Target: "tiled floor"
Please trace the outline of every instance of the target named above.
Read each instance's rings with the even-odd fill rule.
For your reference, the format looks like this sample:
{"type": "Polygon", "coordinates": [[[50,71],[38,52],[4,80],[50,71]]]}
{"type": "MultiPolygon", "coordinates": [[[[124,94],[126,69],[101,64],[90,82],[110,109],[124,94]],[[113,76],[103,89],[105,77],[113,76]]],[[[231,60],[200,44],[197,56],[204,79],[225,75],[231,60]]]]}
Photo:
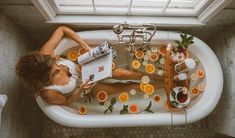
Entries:
{"type": "Polygon", "coordinates": [[[119,137],[124,138],[228,138],[230,137],[215,133],[208,129],[207,122],[206,118],[202,120],[192,124],[189,124],[185,130],[185,126],[180,126],[182,127],[177,126],[171,127],[172,126],[139,127],[117,128],[75,128],[65,127],[58,124],[57,124],[48,118],[49,117],[44,116],[43,119],[43,123],[42,138],[115,138],[119,137]]]}

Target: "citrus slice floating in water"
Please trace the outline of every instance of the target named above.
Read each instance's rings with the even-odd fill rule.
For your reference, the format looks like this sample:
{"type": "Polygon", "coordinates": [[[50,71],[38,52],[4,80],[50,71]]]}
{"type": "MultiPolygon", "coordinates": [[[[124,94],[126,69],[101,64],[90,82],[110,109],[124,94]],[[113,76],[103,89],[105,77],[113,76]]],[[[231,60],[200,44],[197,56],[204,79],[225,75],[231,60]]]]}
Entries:
{"type": "Polygon", "coordinates": [[[196,79],[197,81],[198,77],[194,72],[192,75],[191,73],[191,79],[195,81],[196,79]]]}
{"type": "Polygon", "coordinates": [[[167,52],[166,46],[161,46],[158,50],[161,55],[164,56],[168,53],[167,52]]]}
{"type": "Polygon", "coordinates": [[[153,52],[157,52],[158,50],[158,48],[156,47],[152,47],[151,50],[153,52]]]}
{"type": "Polygon", "coordinates": [[[164,71],[162,70],[158,70],[157,73],[160,77],[161,76],[164,74],[164,71]]]}
{"type": "Polygon", "coordinates": [[[136,95],[136,90],[135,89],[131,89],[130,92],[131,95],[136,95]]]}
{"type": "Polygon", "coordinates": [[[200,83],[199,85],[198,83],[198,88],[200,92],[201,90],[201,92],[205,90],[205,84],[204,83],[200,83]]]}
{"type": "Polygon", "coordinates": [[[148,64],[146,67],[146,72],[150,74],[152,74],[155,70],[155,68],[153,64],[148,64]]]}
{"type": "Polygon", "coordinates": [[[116,65],[113,61],[112,63],[112,70],[114,70],[116,66],[116,65]]]}
{"type": "Polygon", "coordinates": [[[150,82],[150,78],[148,76],[144,76],[141,78],[141,82],[144,83],[145,83],[145,84],[150,82]]]}
{"type": "Polygon", "coordinates": [[[97,100],[100,102],[104,102],[108,99],[108,95],[106,91],[99,91],[96,96],[97,100]]]}
{"type": "Polygon", "coordinates": [[[76,61],[78,56],[79,56],[78,52],[74,50],[70,51],[69,51],[67,56],[69,60],[74,61],[76,61]]]}
{"type": "Polygon", "coordinates": [[[154,92],[154,86],[150,84],[148,84],[144,86],[144,92],[149,95],[153,94],[154,92]]]}
{"type": "Polygon", "coordinates": [[[140,66],[140,62],[136,60],[135,59],[132,63],[132,67],[135,69],[138,69],[140,66]]]}
{"type": "Polygon", "coordinates": [[[130,105],[129,109],[130,113],[137,113],[138,111],[138,105],[134,104],[130,105]]]}
{"type": "Polygon", "coordinates": [[[87,108],[83,105],[79,107],[79,114],[83,115],[87,113],[87,108]]]}
{"type": "Polygon", "coordinates": [[[192,95],[196,95],[195,96],[199,94],[199,89],[197,87],[193,87],[191,90],[192,95]]]}
{"type": "Polygon", "coordinates": [[[150,60],[153,61],[157,61],[158,59],[158,54],[156,53],[151,53],[150,56],[150,60]]]}
{"type": "Polygon", "coordinates": [[[200,70],[197,70],[197,76],[200,78],[204,78],[205,74],[203,70],[202,69],[198,69],[200,70]]]}
{"type": "Polygon", "coordinates": [[[119,101],[122,102],[127,102],[129,99],[129,95],[125,92],[124,92],[120,94],[119,97],[119,101]]]}
{"type": "Polygon", "coordinates": [[[160,64],[164,65],[165,63],[165,58],[160,58],[160,61],[159,59],[160,64]]]}
{"type": "Polygon", "coordinates": [[[159,95],[155,95],[154,97],[154,101],[158,103],[159,102],[161,101],[161,96],[159,95]]]}
{"type": "Polygon", "coordinates": [[[79,53],[78,51],[79,55],[82,55],[88,51],[84,48],[79,48],[79,53]]]}
{"type": "Polygon", "coordinates": [[[144,90],[145,92],[144,87],[149,84],[145,83],[140,83],[140,90],[144,92],[144,90]]]}
{"type": "Polygon", "coordinates": [[[135,56],[139,59],[143,58],[144,54],[144,52],[142,51],[136,51],[135,54],[135,56]]]}

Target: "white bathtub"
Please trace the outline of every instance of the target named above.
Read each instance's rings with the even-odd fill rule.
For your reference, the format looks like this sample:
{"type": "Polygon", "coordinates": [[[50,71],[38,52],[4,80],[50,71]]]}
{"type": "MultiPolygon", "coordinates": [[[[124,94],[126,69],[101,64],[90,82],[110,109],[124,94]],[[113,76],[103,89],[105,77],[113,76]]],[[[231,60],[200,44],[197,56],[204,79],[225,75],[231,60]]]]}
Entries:
{"type": "MultiPolygon", "coordinates": [[[[43,101],[39,95],[36,100],[43,112],[50,118],[61,125],[73,127],[84,127],[82,128],[91,127],[116,127],[139,126],[148,126],[167,125],[171,125],[171,113],[162,111],[153,113],[143,114],[136,114],[120,115],[116,114],[102,115],[80,115],[74,112],[68,110],[68,107],[54,105],[50,105],[43,101]]],[[[217,104],[221,95],[222,90],[223,86],[223,81],[222,70],[217,58],[211,49],[204,42],[197,38],[194,38],[195,42],[194,45],[189,47],[189,51],[193,51],[193,52],[199,59],[204,67],[206,74],[206,87],[200,98],[192,107],[187,110],[187,118],[188,124],[199,120],[205,117],[210,114],[217,104]]],[[[116,41],[117,39],[116,35],[114,34],[112,30],[102,30],[100,31],[87,31],[77,33],[90,45],[95,45],[100,43],[106,40],[112,41],[116,41]]],[[[153,36],[152,44],[167,41],[167,39],[174,40],[180,39],[179,33],[173,32],[161,31],[157,31],[154,37],[153,36]]],[[[60,53],[65,50],[73,46],[76,46],[77,44],[71,40],[67,39],[63,39],[56,49],[56,53],[60,53]]],[[[185,123],[185,118],[184,113],[173,113],[173,119],[174,125],[183,124],[185,123]]],[[[98,104],[96,108],[101,108],[98,104]]]]}

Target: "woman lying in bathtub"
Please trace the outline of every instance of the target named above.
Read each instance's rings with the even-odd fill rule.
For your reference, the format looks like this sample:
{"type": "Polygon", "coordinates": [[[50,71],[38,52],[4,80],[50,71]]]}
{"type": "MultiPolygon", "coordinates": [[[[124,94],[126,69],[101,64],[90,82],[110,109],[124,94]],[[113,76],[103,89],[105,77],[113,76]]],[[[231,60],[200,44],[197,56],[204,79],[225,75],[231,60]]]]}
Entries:
{"type": "MultiPolygon", "coordinates": [[[[79,97],[81,92],[85,90],[88,91],[92,91],[94,94],[101,90],[104,90],[108,92],[108,94],[113,94],[117,92],[126,91],[133,89],[139,90],[139,83],[130,82],[126,83],[111,83],[113,84],[104,83],[98,82],[100,83],[88,85],[86,82],[83,86],[82,84],[79,89],[76,89],[78,84],[77,81],[80,71],[78,66],[72,62],[68,60],[59,58],[54,52],[55,49],[64,36],[68,36],[77,43],[88,51],[91,49],[74,31],[67,27],[63,26],[57,28],[51,37],[42,47],[39,52],[33,52],[26,55],[22,57],[19,61],[16,66],[16,70],[17,74],[22,82],[29,86],[33,87],[37,92],[33,95],[37,94],[41,96],[45,101],[51,104],[68,105],[74,101],[79,97]]],[[[140,80],[143,75],[147,75],[144,73],[135,71],[120,69],[115,69],[112,73],[112,78],[119,80],[140,80]]],[[[154,88],[159,88],[163,86],[160,81],[154,83],[154,88]]],[[[162,79],[154,75],[149,75],[150,78],[157,81],[162,79]]]]}

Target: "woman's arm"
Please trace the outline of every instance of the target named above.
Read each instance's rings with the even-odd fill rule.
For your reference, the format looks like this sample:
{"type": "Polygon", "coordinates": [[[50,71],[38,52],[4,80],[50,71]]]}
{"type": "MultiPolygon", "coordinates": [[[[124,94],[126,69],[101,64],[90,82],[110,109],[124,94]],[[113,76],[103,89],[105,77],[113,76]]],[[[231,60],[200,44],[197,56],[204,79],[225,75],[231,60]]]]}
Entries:
{"type": "Polygon", "coordinates": [[[50,55],[54,57],[55,56],[54,51],[58,44],[63,38],[64,36],[68,36],[69,37],[75,41],[88,51],[91,49],[75,32],[71,29],[65,26],[61,26],[57,28],[54,32],[49,40],[44,44],[40,50],[41,53],[43,54],[50,55]]]}

